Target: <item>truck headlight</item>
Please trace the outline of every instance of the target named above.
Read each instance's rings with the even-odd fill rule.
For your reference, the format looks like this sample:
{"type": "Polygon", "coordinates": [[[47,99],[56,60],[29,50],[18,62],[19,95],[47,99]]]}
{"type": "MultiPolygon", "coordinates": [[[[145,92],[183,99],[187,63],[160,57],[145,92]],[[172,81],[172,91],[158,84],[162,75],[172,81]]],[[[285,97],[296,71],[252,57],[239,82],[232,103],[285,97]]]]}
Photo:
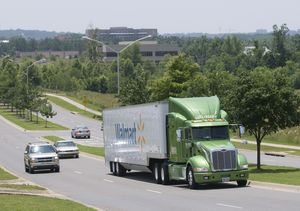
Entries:
{"type": "Polygon", "coordinates": [[[207,172],[210,170],[208,168],[204,167],[201,167],[197,168],[193,168],[193,171],[196,172],[207,172]]]}
{"type": "Polygon", "coordinates": [[[59,159],[58,156],[55,156],[54,159],[57,160],[59,159]]]}
{"type": "Polygon", "coordinates": [[[248,169],[248,164],[243,164],[245,165],[241,165],[240,168],[243,169],[248,169]]]}
{"type": "Polygon", "coordinates": [[[37,159],[33,157],[29,159],[31,160],[30,161],[33,163],[37,162],[37,159]]]}

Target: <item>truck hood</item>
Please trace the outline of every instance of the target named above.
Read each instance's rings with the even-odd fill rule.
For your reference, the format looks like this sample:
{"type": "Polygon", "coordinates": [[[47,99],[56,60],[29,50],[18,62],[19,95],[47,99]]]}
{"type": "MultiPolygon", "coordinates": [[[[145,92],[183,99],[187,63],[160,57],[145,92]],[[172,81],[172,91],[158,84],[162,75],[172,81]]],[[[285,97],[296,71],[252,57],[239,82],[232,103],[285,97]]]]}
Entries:
{"type": "Polygon", "coordinates": [[[197,147],[199,148],[203,148],[208,152],[213,150],[224,149],[236,149],[235,147],[230,141],[226,140],[210,140],[208,141],[201,141],[197,142],[197,147]]]}

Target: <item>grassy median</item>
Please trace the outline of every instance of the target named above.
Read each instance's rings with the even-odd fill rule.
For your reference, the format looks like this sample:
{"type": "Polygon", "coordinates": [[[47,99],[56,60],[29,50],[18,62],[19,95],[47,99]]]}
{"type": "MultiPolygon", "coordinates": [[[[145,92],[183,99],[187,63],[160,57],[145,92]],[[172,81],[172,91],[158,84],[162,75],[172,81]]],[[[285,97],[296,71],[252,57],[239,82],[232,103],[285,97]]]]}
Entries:
{"type": "Polygon", "coordinates": [[[2,211],[20,210],[24,211],[41,210],[45,211],[62,210],[82,211],[91,210],[96,210],[94,209],[90,208],[78,203],[68,200],[61,199],[48,197],[37,196],[27,195],[20,195],[0,194],[1,208],[2,211]]]}
{"type": "Polygon", "coordinates": [[[69,129],[60,125],[50,122],[48,118],[47,125],[47,127],[45,127],[45,120],[42,118],[38,117],[38,122],[36,122],[36,117],[37,116],[33,115],[33,121],[28,120],[24,118],[17,116],[15,112],[11,112],[10,109],[8,109],[2,106],[0,106],[0,115],[1,115],[6,119],[22,128],[23,128],[26,130],[69,130],[69,129]]]}
{"type": "MultiPolygon", "coordinates": [[[[95,147],[87,146],[79,144],[76,144],[79,149],[80,152],[83,152],[103,157],[104,155],[104,148],[102,147],[95,147]]],[[[62,140],[65,140],[61,138],[56,136],[44,136],[41,138],[43,138],[50,141],[54,142],[62,140]]]]}
{"type": "Polygon", "coordinates": [[[256,170],[256,165],[250,165],[250,180],[257,181],[282,184],[292,185],[296,185],[300,186],[300,170],[299,168],[295,168],[279,166],[272,166],[262,165],[260,170],[256,170]]]}
{"type": "Polygon", "coordinates": [[[77,107],[57,97],[51,96],[47,96],[48,99],[55,104],[65,109],[70,111],[71,112],[77,113],[86,117],[98,120],[102,118],[99,116],[84,110],[77,107]]]}

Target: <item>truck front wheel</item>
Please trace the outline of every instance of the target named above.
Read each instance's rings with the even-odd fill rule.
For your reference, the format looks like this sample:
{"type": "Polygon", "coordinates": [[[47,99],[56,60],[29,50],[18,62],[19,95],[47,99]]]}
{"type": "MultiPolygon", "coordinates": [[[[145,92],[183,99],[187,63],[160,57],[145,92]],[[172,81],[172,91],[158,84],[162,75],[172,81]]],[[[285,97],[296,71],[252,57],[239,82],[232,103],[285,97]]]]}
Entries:
{"type": "Polygon", "coordinates": [[[153,174],[154,172],[154,177],[157,184],[160,184],[161,182],[161,172],[160,163],[155,163],[154,166],[154,170],[153,174]]]}
{"type": "Polygon", "coordinates": [[[197,185],[194,178],[194,174],[191,166],[188,167],[187,178],[188,186],[190,189],[194,189],[198,186],[197,185]]]}

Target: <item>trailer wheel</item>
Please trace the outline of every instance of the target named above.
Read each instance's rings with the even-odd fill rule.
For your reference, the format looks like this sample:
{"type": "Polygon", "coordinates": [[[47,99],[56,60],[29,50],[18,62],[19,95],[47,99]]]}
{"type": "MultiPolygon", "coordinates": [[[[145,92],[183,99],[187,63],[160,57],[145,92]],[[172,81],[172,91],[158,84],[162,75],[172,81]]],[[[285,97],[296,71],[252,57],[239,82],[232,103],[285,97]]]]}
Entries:
{"type": "Polygon", "coordinates": [[[126,174],[126,170],[121,164],[117,162],[116,165],[116,175],[119,176],[124,176],[126,174]]]}
{"type": "Polygon", "coordinates": [[[169,178],[168,169],[168,165],[167,163],[163,163],[161,166],[161,181],[163,185],[168,185],[169,183],[169,178]]]}
{"type": "Polygon", "coordinates": [[[187,178],[188,186],[190,189],[194,189],[198,186],[197,185],[194,178],[194,174],[191,166],[188,167],[187,178]]]}
{"type": "Polygon", "coordinates": [[[160,163],[155,163],[154,166],[154,170],[153,170],[155,181],[158,185],[159,184],[161,183],[161,170],[160,163]]]}
{"type": "Polygon", "coordinates": [[[113,175],[116,175],[117,174],[116,169],[116,163],[115,162],[111,162],[112,171],[113,175]]]}

